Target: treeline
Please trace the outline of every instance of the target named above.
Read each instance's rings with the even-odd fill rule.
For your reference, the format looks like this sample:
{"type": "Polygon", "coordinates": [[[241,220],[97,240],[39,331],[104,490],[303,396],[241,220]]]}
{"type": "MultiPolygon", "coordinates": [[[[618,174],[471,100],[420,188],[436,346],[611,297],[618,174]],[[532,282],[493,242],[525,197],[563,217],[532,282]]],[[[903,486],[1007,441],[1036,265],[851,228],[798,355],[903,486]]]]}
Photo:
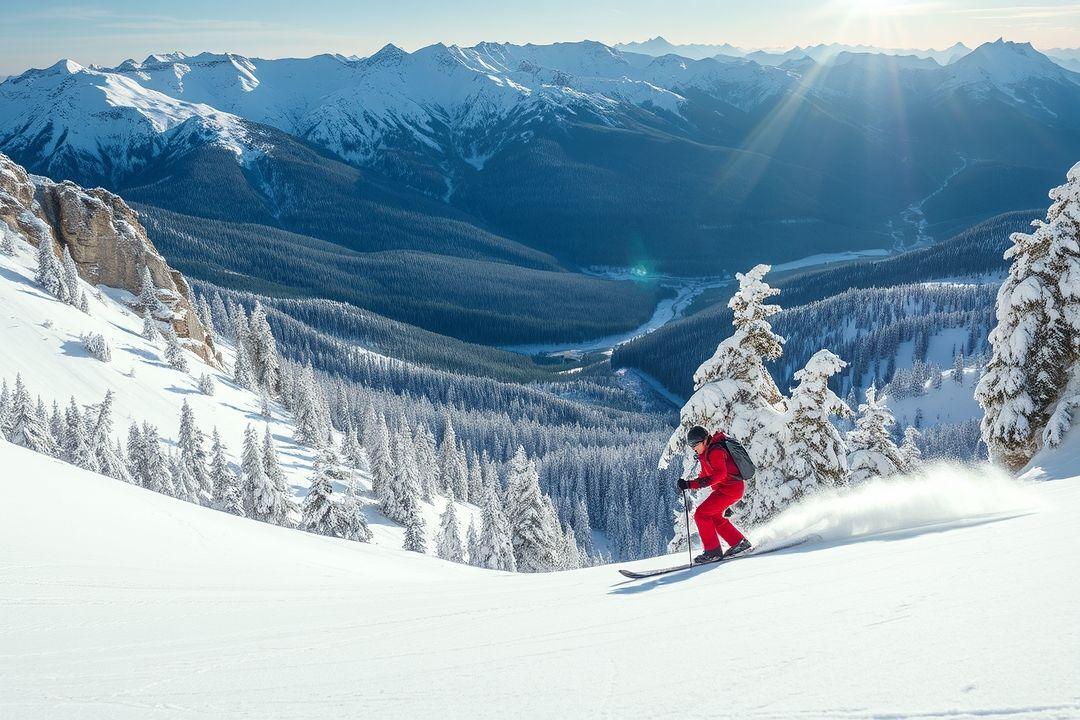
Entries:
{"type": "MultiPolygon", "coordinates": [[[[265,298],[265,316],[283,358],[282,376],[290,387],[296,378],[310,375],[327,405],[327,421],[338,432],[370,425],[369,413],[374,411],[379,423],[401,435],[431,437],[441,444],[450,433],[471,468],[482,457],[495,464],[499,476],[506,478],[510,461],[519,448],[537,465],[542,492],[549,496],[564,531],[576,527],[577,541],[586,551],[593,542],[582,533],[582,516],[586,527],[613,532],[605,553],[615,559],[637,557],[670,540],[673,472],[659,472],[654,465],[675,418],[636,411],[637,401],[610,378],[576,375],[566,382],[529,385],[506,383],[421,367],[370,352],[305,324],[277,309],[265,298]],[[616,407],[606,406],[599,401],[612,401],[616,407]]],[[[199,308],[209,308],[210,321],[228,341],[242,311],[245,316],[256,307],[257,296],[195,283],[199,308]]]]}

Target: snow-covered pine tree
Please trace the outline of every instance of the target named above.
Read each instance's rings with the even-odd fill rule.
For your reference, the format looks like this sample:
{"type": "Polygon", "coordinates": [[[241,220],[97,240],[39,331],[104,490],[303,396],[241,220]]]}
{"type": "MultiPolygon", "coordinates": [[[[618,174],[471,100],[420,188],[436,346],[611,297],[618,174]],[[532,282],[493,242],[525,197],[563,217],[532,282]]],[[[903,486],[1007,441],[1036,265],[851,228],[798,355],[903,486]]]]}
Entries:
{"type": "Polygon", "coordinates": [[[910,471],[916,469],[922,462],[922,453],[917,443],[917,441],[921,434],[919,430],[909,425],[905,430],[902,443],[899,449],[900,454],[903,459],[905,471],[910,471]]]}
{"type": "Polygon", "coordinates": [[[161,301],[148,267],[144,265],[141,271],[140,291],[137,302],[143,309],[143,315],[158,320],[171,320],[173,314],[161,301]]]}
{"type": "Polygon", "coordinates": [[[240,488],[240,479],[232,470],[226,457],[227,452],[218,432],[215,426],[212,437],[209,473],[213,489],[212,500],[212,507],[241,517],[245,517],[244,505],[240,488]]]}
{"type": "Polygon", "coordinates": [[[476,522],[470,520],[468,524],[465,543],[466,553],[466,562],[470,565],[477,566],[479,558],[483,555],[480,545],[480,538],[479,534],[476,530],[476,522]]]}
{"type": "Polygon", "coordinates": [[[265,472],[263,457],[256,432],[252,426],[248,425],[245,430],[241,459],[241,468],[243,479],[241,490],[246,516],[260,521],[273,523],[280,514],[278,492],[265,472]]]}
{"type": "Polygon", "coordinates": [[[269,325],[265,311],[258,299],[254,305],[249,324],[248,345],[252,370],[256,386],[271,395],[276,395],[280,389],[280,361],[275,341],[269,325]]]}
{"type": "Polygon", "coordinates": [[[572,522],[572,526],[581,549],[584,554],[591,556],[595,551],[592,535],[591,526],[587,505],[584,497],[579,497],[574,507],[572,522]]]}
{"type": "Polygon", "coordinates": [[[516,572],[517,568],[509,523],[502,509],[497,486],[490,485],[486,487],[483,501],[482,522],[478,541],[479,553],[471,563],[480,567],[511,572],[516,572]]]}
{"type": "Polygon", "coordinates": [[[439,457],[434,436],[424,422],[417,424],[414,434],[414,451],[417,462],[422,499],[426,502],[431,502],[433,495],[438,491],[439,457]]]}
{"type": "Polygon", "coordinates": [[[417,500],[413,498],[407,502],[407,509],[405,523],[405,531],[403,543],[403,549],[423,554],[427,552],[426,525],[417,500]]]}
{"type": "Polygon", "coordinates": [[[373,491],[380,502],[387,485],[391,483],[395,472],[393,451],[390,445],[389,433],[383,417],[379,415],[371,426],[372,430],[370,437],[371,441],[370,450],[372,467],[373,491]]]}
{"type": "Polygon", "coordinates": [[[468,486],[467,499],[474,504],[479,504],[483,489],[483,480],[480,460],[472,450],[467,455],[468,479],[468,486]]]}
{"type": "Polygon", "coordinates": [[[207,459],[205,450],[203,433],[198,427],[187,399],[182,404],[178,437],[179,460],[186,470],[184,477],[193,479],[193,485],[190,489],[191,501],[206,506],[210,504],[213,493],[213,488],[207,468],[207,459]]]}
{"type": "Polygon", "coordinates": [[[887,477],[906,470],[904,461],[890,434],[890,428],[896,422],[884,399],[878,397],[876,387],[872,384],[866,391],[866,402],[860,405],[854,429],[848,433],[847,438],[849,452],[848,461],[851,483],[861,483],[873,477],[887,477]]]}
{"type": "Polygon", "coordinates": [[[954,356],[954,359],[951,374],[951,379],[957,384],[962,386],[964,382],[963,374],[964,368],[964,356],[962,351],[954,356]]]}
{"type": "Polygon", "coordinates": [[[286,476],[280,464],[269,425],[265,425],[262,446],[262,456],[264,471],[274,491],[276,497],[271,505],[270,522],[283,526],[289,526],[291,522],[291,517],[298,509],[297,505],[293,498],[286,476]]]}
{"type": "Polygon", "coordinates": [[[134,484],[144,487],[148,486],[146,467],[145,439],[143,438],[142,431],[138,424],[133,421],[129,428],[127,443],[128,472],[134,484]]]}
{"type": "Polygon", "coordinates": [[[141,334],[143,338],[151,342],[158,340],[161,336],[160,330],[157,322],[154,318],[150,309],[144,307],[143,314],[143,326],[141,334]]]}
{"type": "Polygon", "coordinates": [[[81,468],[95,472],[99,471],[98,460],[89,439],[84,416],[72,395],[65,413],[65,428],[62,458],[67,462],[81,468]]]}
{"type": "Polygon", "coordinates": [[[448,499],[444,510],[440,517],[440,524],[435,541],[435,554],[443,559],[455,562],[464,562],[464,547],[462,543],[461,534],[454,501],[448,499]]]}
{"type": "Polygon", "coordinates": [[[48,294],[62,301],[66,301],[69,294],[64,277],[63,268],[57,256],[56,246],[51,234],[47,232],[42,236],[37,249],[37,256],[38,266],[35,278],[37,282],[48,294]]]}
{"type": "Polygon", "coordinates": [[[334,500],[331,480],[321,463],[316,462],[310,480],[309,492],[302,503],[300,529],[313,533],[333,537],[345,538],[349,530],[349,519],[341,506],[334,500]]]}
{"type": "MultiPolygon", "coordinates": [[[[571,570],[583,567],[582,554],[577,542],[573,527],[568,527],[562,537],[559,555],[559,570],[571,570]]],[[[650,526],[654,532],[656,531],[655,524],[650,526]]],[[[657,533],[656,544],[659,545],[659,538],[657,533]]]]}
{"type": "Polygon", "coordinates": [[[90,356],[102,362],[110,362],[112,358],[111,353],[111,348],[105,337],[101,333],[90,332],[83,336],[82,339],[85,348],[90,356]]]}
{"type": "Polygon", "coordinates": [[[176,498],[189,502],[199,504],[199,487],[190,467],[184,463],[179,454],[175,452],[168,452],[167,457],[167,464],[171,476],[176,498]]]}
{"type": "Polygon", "coordinates": [[[989,335],[993,353],[975,394],[984,411],[982,434],[993,461],[1016,471],[1025,465],[1042,446],[1057,446],[1072,424],[1074,411],[1080,404],[1080,380],[1077,376],[1077,364],[1080,359],[1080,162],[1068,170],[1066,183],[1049,191],[1052,202],[1044,221],[1033,221],[1034,232],[1011,234],[1012,245],[1004,255],[1011,263],[1009,274],[997,295],[997,325],[989,335]]]}
{"type": "Polygon", "coordinates": [[[216,339],[217,332],[214,314],[209,303],[205,295],[200,295],[196,306],[197,312],[207,334],[216,339]]]}
{"type": "MultiPolygon", "coordinates": [[[[759,264],[746,273],[738,273],[739,289],[727,304],[733,311],[734,334],[720,343],[714,355],[697,369],[694,376],[695,392],[680,412],[680,426],[672,435],[658,465],[662,470],[679,454],[683,455],[685,467],[697,462],[685,444],[685,435],[691,426],[700,425],[712,432],[722,430],[745,446],[758,468],[755,478],[748,483],[747,494],[753,497],[759,485],[767,488],[781,485],[784,458],[783,435],[784,399],[764,364],[781,356],[784,339],[772,331],[768,318],[780,311],[779,306],[767,303],[767,299],[779,293],[762,280],[771,267],[759,264]]],[[[753,524],[766,516],[750,512],[743,518],[753,524]]]]}
{"type": "Polygon", "coordinates": [[[11,392],[6,377],[0,381],[0,437],[5,437],[7,420],[11,410],[11,392]]]}
{"type": "Polygon", "coordinates": [[[141,449],[144,486],[151,490],[173,497],[177,497],[177,490],[173,483],[171,472],[161,446],[158,432],[156,427],[144,421],[141,429],[142,445],[141,449]]]}
{"type": "Polygon", "coordinates": [[[114,393],[110,388],[98,408],[90,432],[90,442],[96,455],[99,472],[110,477],[132,483],[132,478],[123,458],[112,443],[113,423],[112,416],[114,400],[114,393]]]}
{"type": "Polygon", "coordinates": [[[10,231],[6,223],[3,223],[0,227],[0,254],[8,256],[12,256],[16,255],[17,251],[15,243],[16,237],[15,233],[10,231]]]}
{"type": "Polygon", "coordinates": [[[41,453],[55,456],[58,450],[54,437],[50,430],[45,416],[31,400],[29,393],[22,380],[21,375],[17,375],[12,398],[12,404],[7,416],[3,434],[10,443],[41,453]]]}
{"type": "Polygon", "coordinates": [[[347,485],[347,493],[343,506],[346,526],[345,539],[360,542],[370,542],[373,536],[364,514],[358,481],[355,475],[350,475],[350,479],[347,485]]]}
{"type": "Polygon", "coordinates": [[[846,483],[848,470],[846,444],[838,429],[830,420],[833,416],[845,419],[853,417],[852,411],[828,386],[829,379],[840,372],[847,364],[829,350],[822,349],[809,359],[805,367],[794,374],[794,379],[798,382],[789,399],[785,444],[787,449],[784,476],[778,485],[766,488],[759,483],[756,487],[758,495],[750,498],[753,516],[767,517],[807,493],[818,489],[833,488],[846,483]]]}
{"type": "Polygon", "coordinates": [[[535,466],[527,457],[523,447],[519,447],[509,464],[507,491],[507,519],[509,523],[517,570],[523,572],[547,572],[557,569],[561,532],[557,524],[552,524],[554,512],[549,512],[549,502],[545,500],[539,486],[539,477],[535,466]]]}
{"type": "Polygon", "coordinates": [[[301,374],[297,388],[296,404],[293,409],[295,430],[294,437],[298,443],[312,447],[320,447],[326,443],[329,428],[329,424],[324,416],[321,397],[317,387],[312,367],[309,363],[301,374]]]}
{"type": "Polygon", "coordinates": [[[66,292],[64,299],[67,303],[75,306],[79,305],[81,291],[79,287],[79,276],[77,267],[70,253],[69,246],[65,244],[62,250],[61,264],[66,292]]]}
{"type": "Polygon", "coordinates": [[[390,519],[403,524],[407,521],[410,504],[419,505],[420,494],[419,475],[416,465],[416,459],[411,447],[411,434],[404,428],[394,436],[394,461],[393,472],[388,482],[382,484],[379,499],[384,514],[390,519]]]}
{"type": "Polygon", "coordinates": [[[164,353],[164,357],[168,365],[173,368],[184,373],[188,371],[188,363],[185,352],[171,324],[167,324],[162,334],[165,339],[166,345],[164,353]]]}
{"type": "Polygon", "coordinates": [[[248,356],[246,346],[241,342],[237,342],[236,347],[236,352],[233,370],[233,381],[240,387],[246,389],[251,389],[255,386],[253,373],[248,356]]]}
{"type": "Polygon", "coordinates": [[[441,490],[449,497],[464,501],[468,501],[468,477],[464,459],[457,442],[457,437],[448,414],[444,422],[444,433],[439,448],[439,482],[441,490]]]}
{"type": "Polygon", "coordinates": [[[204,395],[209,396],[213,396],[216,390],[216,386],[212,376],[207,373],[203,373],[198,379],[197,386],[200,392],[204,395]]]}
{"type": "Polygon", "coordinates": [[[695,493],[692,491],[682,494],[677,498],[676,505],[672,512],[673,537],[668,544],[667,549],[668,553],[687,552],[688,542],[699,544],[696,528],[692,525],[688,528],[687,523],[688,516],[684,505],[684,499],[689,505],[689,516],[693,515],[695,508],[693,497],[695,493]]]}

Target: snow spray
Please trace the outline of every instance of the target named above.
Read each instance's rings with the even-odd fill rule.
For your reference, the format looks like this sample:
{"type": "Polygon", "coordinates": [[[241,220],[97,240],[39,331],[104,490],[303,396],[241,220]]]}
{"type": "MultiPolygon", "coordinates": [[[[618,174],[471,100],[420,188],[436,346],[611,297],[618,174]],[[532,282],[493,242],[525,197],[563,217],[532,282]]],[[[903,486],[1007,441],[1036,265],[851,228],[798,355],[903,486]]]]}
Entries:
{"type": "Polygon", "coordinates": [[[1026,483],[1015,480],[1001,470],[989,465],[969,465],[931,461],[918,472],[871,480],[855,487],[818,492],[808,496],[763,525],[748,533],[757,549],[765,550],[809,536],[819,536],[822,541],[838,541],[930,526],[964,525],[982,520],[1022,514],[1036,510],[1038,502],[1026,483]]]}

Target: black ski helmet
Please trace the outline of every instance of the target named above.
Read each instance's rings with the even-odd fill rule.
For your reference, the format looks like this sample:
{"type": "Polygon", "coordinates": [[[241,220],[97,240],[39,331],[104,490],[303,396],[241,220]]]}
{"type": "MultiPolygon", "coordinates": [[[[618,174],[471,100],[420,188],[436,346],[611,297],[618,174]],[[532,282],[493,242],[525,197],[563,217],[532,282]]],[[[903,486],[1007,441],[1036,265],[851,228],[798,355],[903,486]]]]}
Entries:
{"type": "Polygon", "coordinates": [[[707,441],[709,437],[708,431],[703,426],[693,426],[687,433],[687,443],[692,446],[700,442],[707,441]]]}

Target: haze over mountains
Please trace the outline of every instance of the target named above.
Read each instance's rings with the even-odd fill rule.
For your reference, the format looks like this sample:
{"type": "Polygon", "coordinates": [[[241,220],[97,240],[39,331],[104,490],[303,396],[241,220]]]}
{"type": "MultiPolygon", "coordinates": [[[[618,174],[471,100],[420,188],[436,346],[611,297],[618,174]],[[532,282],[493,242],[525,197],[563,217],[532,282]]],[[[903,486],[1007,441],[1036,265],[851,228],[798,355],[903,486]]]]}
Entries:
{"type": "MultiPolygon", "coordinates": [[[[951,62],[820,45],[775,65],[768,58],[657,56],[586,42],[545,45],[480,44],[469,48],[437,44],[409,53],[390,44],[364,60],[327,54],[305,59],[266,60],[230,54],[162,54],[108,68],[85,67],[68,59],[9,79],[0,86],[0,148],[34,172],[107,187],[140,204],[188,217],[283,230],[285,246],[323,242],[353,253],[424,253],[390,262],[412,276],[386,282],[406,289],[421,281],[436,299],[454,297],[458,280],[478,281],[498,266],[510,286],[519,272],[549,272],[574,307],[587,301],[569,272],[589,265],[636,266],[686,275],[719,274],[758,260],[783,261],[822,252],[909,246],[940,238],[1003,211],[1033,207],[1080,151],[1080,77],[1025,43],[997,42],[973,49],[952,47],[951,62]],[[415,271],[435,256],[451,259],[451,268],[420,280],[415,271]]],[[[494,342],[522,341],[507,329],[462,331],[447,318],[390,302],[378,311],[438,331],[494,342]]],[[[636,309],[615,322],[623,328],[641,321],[655,295],[624,287],[618,304],[636,309]]],[[[239,269],[235,262],[218,259],[215,267],[189,265],[184,270],[211,279],[239,269]]],[[[297,282],[263,273],[257,279],[298,289],[297,282]]],[[[577,325],[558,332],[582,337],[598,329],[577,325]]],[[[602,298],[592,312],[608,314],[602,298]]]]}

